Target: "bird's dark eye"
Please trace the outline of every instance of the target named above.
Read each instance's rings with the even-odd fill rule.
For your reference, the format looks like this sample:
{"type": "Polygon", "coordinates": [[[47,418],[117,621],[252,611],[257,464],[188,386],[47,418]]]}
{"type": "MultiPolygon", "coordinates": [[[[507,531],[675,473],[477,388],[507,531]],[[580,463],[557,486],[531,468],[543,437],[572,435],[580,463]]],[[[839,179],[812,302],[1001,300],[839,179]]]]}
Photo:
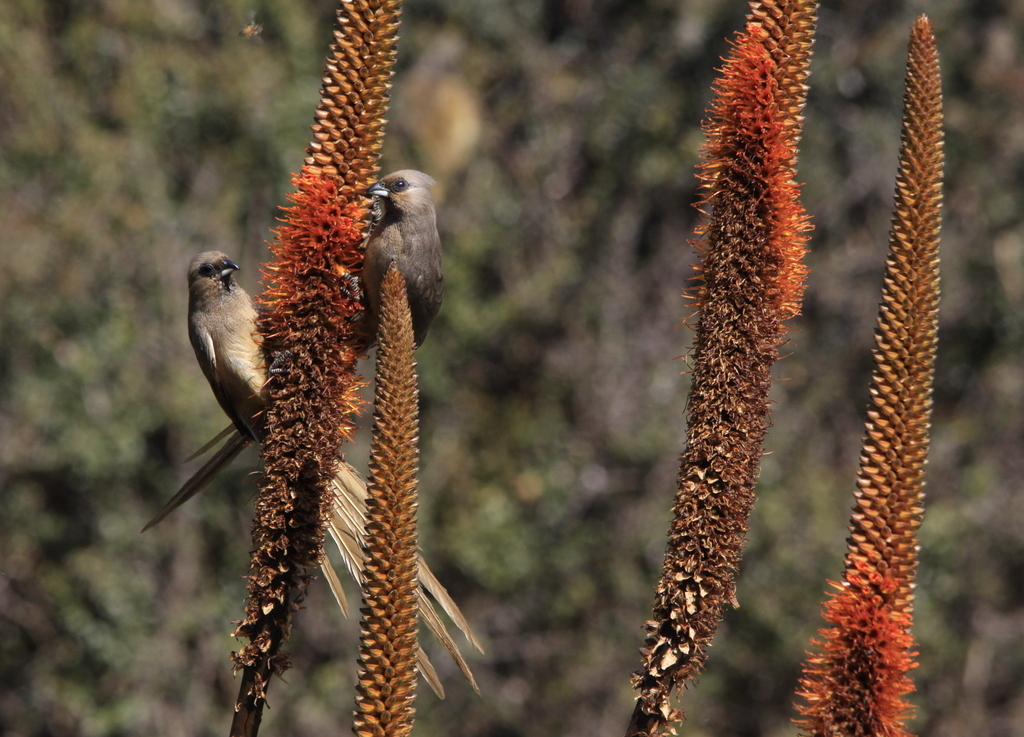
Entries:
{"type": "Polygon", "coordinates": [[[406,180],[402,178],[398,178],[391,184],[390,189],[393,192],[400,192],[404,191],[408,188],[409,184],[406,180]]]}
{"type": "Polygon", "coordinates": [[[218,270],[213,263],[207,262],[203,263],[199,270],[199,274],[204,277],[211,277],[217,274],[218,270]]]}

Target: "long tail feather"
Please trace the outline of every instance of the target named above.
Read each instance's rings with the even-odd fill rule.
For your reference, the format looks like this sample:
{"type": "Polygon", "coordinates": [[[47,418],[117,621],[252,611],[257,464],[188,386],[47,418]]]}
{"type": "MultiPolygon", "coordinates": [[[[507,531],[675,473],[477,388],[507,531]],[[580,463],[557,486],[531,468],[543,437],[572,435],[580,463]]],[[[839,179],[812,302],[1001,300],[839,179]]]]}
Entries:
{"type": "MultiPolygon", "coordinates": [[[[352,496],[343,487],[335,496],[334,513],[328,523],[328,528],[341,554],[341,558],[353,579],[357,581],[361,579],[362,548],[352,531],[360,527],[350,527],[349,522],[354,505],[352,496]]],[[[421,604],[421,615],[432,633],[450,653],[455,649],[453,656],[475,690],[476,683],[451,636],[446,631],[430,603],[421,604]]],[[[421,673],[438,698],[444,698],[444,691],[433,665],[422,646],[418,646],[417,661],[421,673]]],[[[321,564],[335,598],[343,613],[348,619],[348,603],[334,568],[326,554],[321,564]]],[[[336,480],[334,485],[337,490],[340,483],[336,480]]],[[[420,597],[422,603],[424,597],[421,590],[420,597]]],[[[352,470],[351,477],[358,478],[352,470]]]]}
{"type": "Polygon", "coordinates": [[[210,440],[184,460],[183,463],[187,463],[203,455],[215,446],[222,440],[227,437],[233,432],[237,432],[235,425],[231,424],[218,433],[215,437],[210,440]]]}
{"type": "Polygon", "coordinates": [[[438,697],[443,700],[446,696],[442,685],[437,673],[422,646],[418,644],[418,656],[417,665],[421,673],[432,689],[438,697]]]}
{"type": "Polygon", "coordinates": [[[321,567],[324,573],[333,594],[346,619],[349,619],[349,611],[346,597],[339,578],[332,565],[325,555],[321,563],[321,567]]]}
{"type": "Polygon", "coordinates": [[[173,511],[205,488],[217,474],[230,464],[249,443],[249,439],[237,434],[233,437],[208,460],[182,487],[165,505],[157,515],[141,529],[141,533],[146,531],[160,522],[173,511]]]}
{"type": "MultiPolygon", "coordinates": [[[[341,462],[331,485],[334,495],[331,517],[328,521],[328,529],[339,550],[346,569],[354,581],[361,583],[362,537],[365,524],[367,492],[365,482],[349,464],[341,462]]],[[[420,555],[419,574],[421,587],[420,615],[423,622],[451,656],[471,686],[479,693],[479,688],[469,667],[442,620],[425,594],[429,594],[437,602],[476,649],[482,653],[483,649],[459,607],[420,555]]],[[[251,441],[236,431],[234,426],[230,426],[189,457],[194,459],[206,452],[225,436],[235,433],[182,487],[144,528],[143,533],[160,522],[173,511],[205,488],[217,474],[229,465],[251,441]]],[[[341,581],[326,555],[321,564],[327,582],[344,616],[349,618],[349,608],[341,581]]],[[[419,646],[418,666],[425,679],[440,699],[444,697],[444,691],[437,674],[425,651],[419,646]]]]}
{"type": "Polygon", "coordinates": [[[468,622],[458,606],[444,587],[434,575],[421,555],[419,559],[419,576],[422,587],[433,597],[475,648],[481,653],[484,653],[484,649],[473,632],[468,622]]]}
{"type": "MultiPolygon", "coordinates": [[[[361,581],[362,550],[362,536],[365,525],[367,489],[364,481],[350,465],[342,461],[331,484],[335,494],[332,517],[329,521],[328,528],[340,551],[345,564],[355,581],[361,581]]],[[[479,689],[473,675],[456,644],[425,593],[429,593],[441,606],[477,650],[484,651],[458,606],[420,556],[418,565],[421,588],[420,605],[421,619],[451,656],[474,689],[479,693],[479,689]]],[[[426,678],[426,671],[421,662],[421,668],[426,678]]]]}
{"type": "MultiPolygon", "coordinates": [[[[443,622],[431,604],[424,597],[421,583],[419,611],[421,619],[450,655],[455,662],[466,679],[479,695],[480,690],[470,669],[463,657],[457,645],[447,630],[443,622]]],[[[420,571],[425,565],[421,558],[420,563],[420,571]]]]}

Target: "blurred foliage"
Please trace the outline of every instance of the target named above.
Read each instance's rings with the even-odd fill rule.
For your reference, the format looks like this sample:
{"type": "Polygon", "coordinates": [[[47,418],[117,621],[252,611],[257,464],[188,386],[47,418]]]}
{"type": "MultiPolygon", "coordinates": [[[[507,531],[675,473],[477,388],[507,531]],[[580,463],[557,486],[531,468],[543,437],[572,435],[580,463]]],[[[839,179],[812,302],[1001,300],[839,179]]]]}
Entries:
{"type": "MultiPolygon", "coordinates": [[[[418,735],[614,735],[623,732],[633,702],[629,684],[660,563],[682,429],[686,303],[699,125],[718,61],[747,8],[737,0],[516,0],[408,0],[384,169],[420,166],[436,176],[448,290],[440,318],[419,356],[423,397],[422,533],[426,555],[485,640],[489,652],[473,661],[484,695],[472,694],[440,652],[433,657],[449,689],[445,702],[424,692],[418,703],[418,735]]],[[[145,536],[137,531],[192,470],[179,461],[225,424],[186,343],[184,269],[191,254],[221,248],[242,263],[245,286],[255,292],[270,230],[306,144],[334,7],[328,0],[8,0],[0,5],[0,486],[0,733],[19,737],[226,734],[237,684],[230,675],[231,620],[241,617],[255,459],[250,455],[206,493],[145,536]],[[264,27],[260,42],[238,35],[252,13],[264,27]]],[[[917,610],[920,654],[915,732],[930,737],[1024,734],[1024,207],[1024,4],[1020,0],[836,1],[822,8],[800,171],[815,228],[807,302],[780,363],[776,410],[735,611],[724,622],[703,679],[683,695],[684,735],[789,736],[792,694],[807,639],[817,629],[825,579],[839,576],[870,368],[869,355],[897,162],[900,100],[907,33],[915,13],[928,12],[936,28],[945,77],[948,155],[938,382],[917,610]]],[[[266,735],[346,733],[353,703],[356,637],[318,580],[296,622],[288,682],[273,685],[266,735]]]]}

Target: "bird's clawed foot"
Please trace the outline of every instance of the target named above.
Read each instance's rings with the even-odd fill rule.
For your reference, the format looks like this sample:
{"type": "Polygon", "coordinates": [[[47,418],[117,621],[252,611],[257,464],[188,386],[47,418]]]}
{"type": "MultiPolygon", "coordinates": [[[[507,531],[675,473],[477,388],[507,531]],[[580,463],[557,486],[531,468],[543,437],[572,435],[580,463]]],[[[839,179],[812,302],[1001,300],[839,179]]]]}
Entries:
{"type": "Polygon", "coordinates": [[[344,273],[339,279],[339,289],[343,296],[349,299],[362,302],[363,297],[363,291],[361,281],[359,277],[351,273],[344,273]]]}
{"type": "Polygon", "coordinates": [[[273,354],[273,359],[268,370],[271,375],[282,376],[288,374],[290,361],[294,356],[293,351],[278,351],[273,354]]]}

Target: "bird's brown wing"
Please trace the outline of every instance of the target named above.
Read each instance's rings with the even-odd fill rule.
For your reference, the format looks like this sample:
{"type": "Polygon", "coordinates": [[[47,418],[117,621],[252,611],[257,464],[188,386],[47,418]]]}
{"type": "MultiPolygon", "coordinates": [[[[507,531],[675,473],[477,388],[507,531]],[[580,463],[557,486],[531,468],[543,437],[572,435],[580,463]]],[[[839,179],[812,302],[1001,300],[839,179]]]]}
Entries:
{"type": "Polygon", "coordinates": [[[250,431],[235,411],[230,395],[221,378],[221,372],[226,368],[219,365],[217,352],[213,338],[208,327],[198,320],[193,319],[189,336],[200,367],[222,409],[241,434],[251,436],[250,431]]]}
{"type": "Polygon", "coordinates": [[[253,318],[240,321],[241,331],[233,322],[229,325],[208,322],[209,316],[192,315],[189,336],[200,367],[222,409],[241,434],[259,441],[259,435],[254,428],[253,418],[263,407],[263,399],[259,396],[265,381],[261,351],[252,337],[257,313],[249,297],[242,292],[238,295],[244,302],[236,300],[233,304],[243,304],[253,318]]]}

